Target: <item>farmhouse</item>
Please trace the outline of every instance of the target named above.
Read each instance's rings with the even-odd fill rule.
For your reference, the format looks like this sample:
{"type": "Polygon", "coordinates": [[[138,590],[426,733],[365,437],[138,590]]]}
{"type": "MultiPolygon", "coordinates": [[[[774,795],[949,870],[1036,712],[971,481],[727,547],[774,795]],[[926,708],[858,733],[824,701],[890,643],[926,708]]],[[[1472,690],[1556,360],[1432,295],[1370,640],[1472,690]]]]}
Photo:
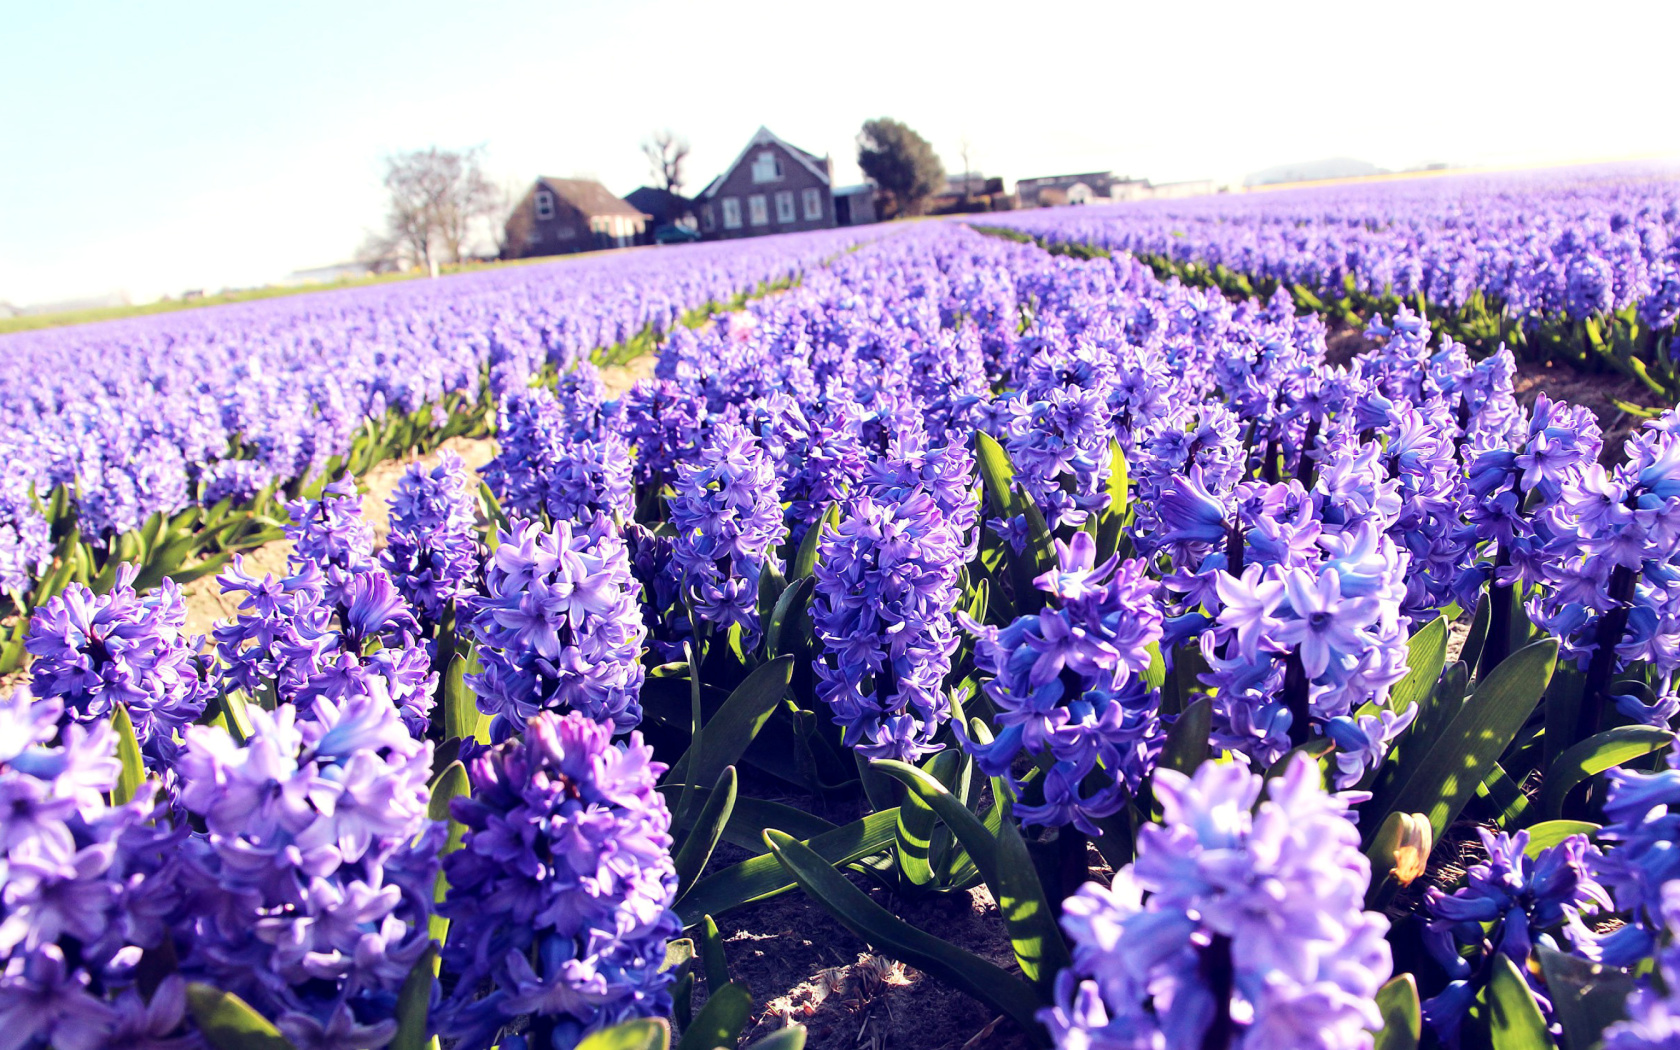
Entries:
{"type": "Polygon", "coordinates": [[[649,216],[608,191],[599,181],[585,179],[564,179],[540,177],[515,208],[506,223],[503,257],[516,258],[563,254],[634,245],[647,227],[649,216]]]}
{"type": "Polygon", "coordinates": [[[1146,180],[1114,176],[1111,171],[1031,178],[1018,180],[1016,187],[1021,206],[1025,208],[1088,203],[1094,200],[1129,200],[1147,196],[1149,184],[1146,180]]]}
{"type": "MultiPolygon", "coordinates": [[[[705,239],[729,239],[784,232],[828,228],[837,225],[830,158],[815,156],[788,143],[761,126],[735,160],[698,194],[701,233],[705,239]]],[[[859,221],[856,215],[847,215],[853,224],[859,221]]]]}

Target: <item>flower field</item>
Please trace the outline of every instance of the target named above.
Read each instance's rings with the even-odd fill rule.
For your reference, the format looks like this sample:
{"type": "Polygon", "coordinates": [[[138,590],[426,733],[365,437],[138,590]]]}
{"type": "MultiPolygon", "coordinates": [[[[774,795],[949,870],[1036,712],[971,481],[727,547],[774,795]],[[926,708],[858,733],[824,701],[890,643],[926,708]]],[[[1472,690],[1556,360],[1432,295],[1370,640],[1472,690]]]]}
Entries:
{"type": "Polygon", "coordinates": [[[0,660],[15,680],[0,715],[0,1050],[803,1048],[808,1031],[764,1005],[784,988],[749,987],[730,921],[787,901],[901,969],[981,1003],[982,1026],[924,1018],[913,1046],[1184,1050],[1669,1047],[1680,1041],[1680,782],[1671,726],[1680,706],[1680,410],[1658,414],[1612,449],[1590,410],[1513,392],[1523,355],[1613,318],[1650,366],[1669,346],[1648,317],[1673,279],[1674,186],[1652,181],[1495,183],[1462,199],[1456,228],[1435,189],[1383,187],[1417,217],[1403,236],[1347,218],[1391,208],[1332,192],[1315,228],[1283,194],[1131,211],[1063,210],[1010,218],[1039,244],[935,222],[685,247],[2,339],[0,569],[9,601],[0,660]],[[389,501],[390,534],[377,544],[358,476],[463,436],[496,444],[476,476],[448,451],[410,462],[389,501]],[[238,607],[204,638],[188,632],[185,589],[214,586],[238,607]],[[1356,310],[1369,343],[1347,366],[1326,363],[1327,323],[1356,310]],[[950,900],[980,908],[995,951],[925,918],[950,900]],[[1576,302],[1566,244],[1609,265],[1608,292],[1576,302]],[[653,375],[611,397],[604,370],[654,354],[653,375]],[[284,537],[285,570],[260,573],[243,556],[284,537]],[[1538,214],[1524,252],[1487,234],[1538,214]],[[1493,317],[1494,345],[1453,334],[1493,317]]]}

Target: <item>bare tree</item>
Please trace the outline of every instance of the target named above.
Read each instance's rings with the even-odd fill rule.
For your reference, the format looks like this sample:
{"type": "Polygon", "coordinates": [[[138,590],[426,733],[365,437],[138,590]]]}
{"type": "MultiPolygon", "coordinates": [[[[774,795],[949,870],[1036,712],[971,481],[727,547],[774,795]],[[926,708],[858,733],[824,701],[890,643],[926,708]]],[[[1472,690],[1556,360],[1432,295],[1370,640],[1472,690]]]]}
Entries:
{"type": "Polygon", "coordinates": [[[965,134],[960,141],[959,153],[962,159],[963,169],[963,176],[962,199],[965,204],[970,200],[973,170],[971,163],[971,143],[965,134]]]}
{"type": "Polygon", "coordinates": [[[403,247],[409,256],[435,276],[442,261],[461,262],[477,221],[492,218],[498,205],[496,189],[480,170],[481,147],[457,152],[435,147],[388,156],[384,183],[391,197],[387,220],[387,238],[403,247]]]}
{"type": "Polygon", "coordinates": [[[650,140],[643,143],[642,149],[649,162],[652,173],[662,184],[664,189],[673,194],[679,194],[684,181],[682,168],[690,150],[688,142],[667,129],[655,134],[650,140]]]}

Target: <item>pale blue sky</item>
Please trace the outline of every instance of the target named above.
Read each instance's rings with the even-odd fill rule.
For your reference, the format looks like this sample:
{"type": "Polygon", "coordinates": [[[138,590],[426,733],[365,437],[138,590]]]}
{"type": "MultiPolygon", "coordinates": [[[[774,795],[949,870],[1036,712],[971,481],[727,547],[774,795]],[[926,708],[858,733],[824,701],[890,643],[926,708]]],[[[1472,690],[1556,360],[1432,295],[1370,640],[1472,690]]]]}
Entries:
{"type": "Polygon", "coordinates": [[[91,3],[0,0],[0,299],[21,305],[121,290],[140,300],[189,288],[252,285],[348,257],[381,216],[381,158],[392,150],[485,145],[489,172],[500,182],[527,182],[536,175],[594,174],[621,195],[648,178],[638,143],[664,125],[692,140],[691,189],[704,184],[762,123],[805,150],[834,153],[840,181],[856,180],[854,134],[864,118],[891,114],[923,132],[955,171],[959,140],[970,139],[977,168],[1009,178],[1103,168],[1164,180],[1206,177],[1229,181],[1271,165],[1345,154],[1395,168],[1436,160],[1467,164],[1548,163],[1615,156],[1680,154],[1673,63],[1640,42],[1675,39],[1680,3],[1600,0],[1591,5],[1430,0],[1426,3],[883,3],[478,2],[91,3]]]}

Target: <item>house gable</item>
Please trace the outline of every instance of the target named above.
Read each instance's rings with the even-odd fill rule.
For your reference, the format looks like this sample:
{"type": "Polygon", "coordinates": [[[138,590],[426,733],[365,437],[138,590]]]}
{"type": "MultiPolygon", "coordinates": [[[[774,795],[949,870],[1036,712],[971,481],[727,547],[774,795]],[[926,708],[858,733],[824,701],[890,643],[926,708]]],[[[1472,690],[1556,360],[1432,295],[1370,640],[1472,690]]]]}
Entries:
{"type": "Polygon", "coordinates": [[[828,163],[780,139],[762,127],[727,169],[710,182],[696,199],[703,236],[725,238],[833,227],[836,223],[828,163]]]}
{"type": "Polygon", "coordinates": [[[517,257],[561,254],[630,245],[644,232],[647,216],[593,181],[540,178],[532,185],[510,216],[504,228],[504,256],[517,257]]]}

